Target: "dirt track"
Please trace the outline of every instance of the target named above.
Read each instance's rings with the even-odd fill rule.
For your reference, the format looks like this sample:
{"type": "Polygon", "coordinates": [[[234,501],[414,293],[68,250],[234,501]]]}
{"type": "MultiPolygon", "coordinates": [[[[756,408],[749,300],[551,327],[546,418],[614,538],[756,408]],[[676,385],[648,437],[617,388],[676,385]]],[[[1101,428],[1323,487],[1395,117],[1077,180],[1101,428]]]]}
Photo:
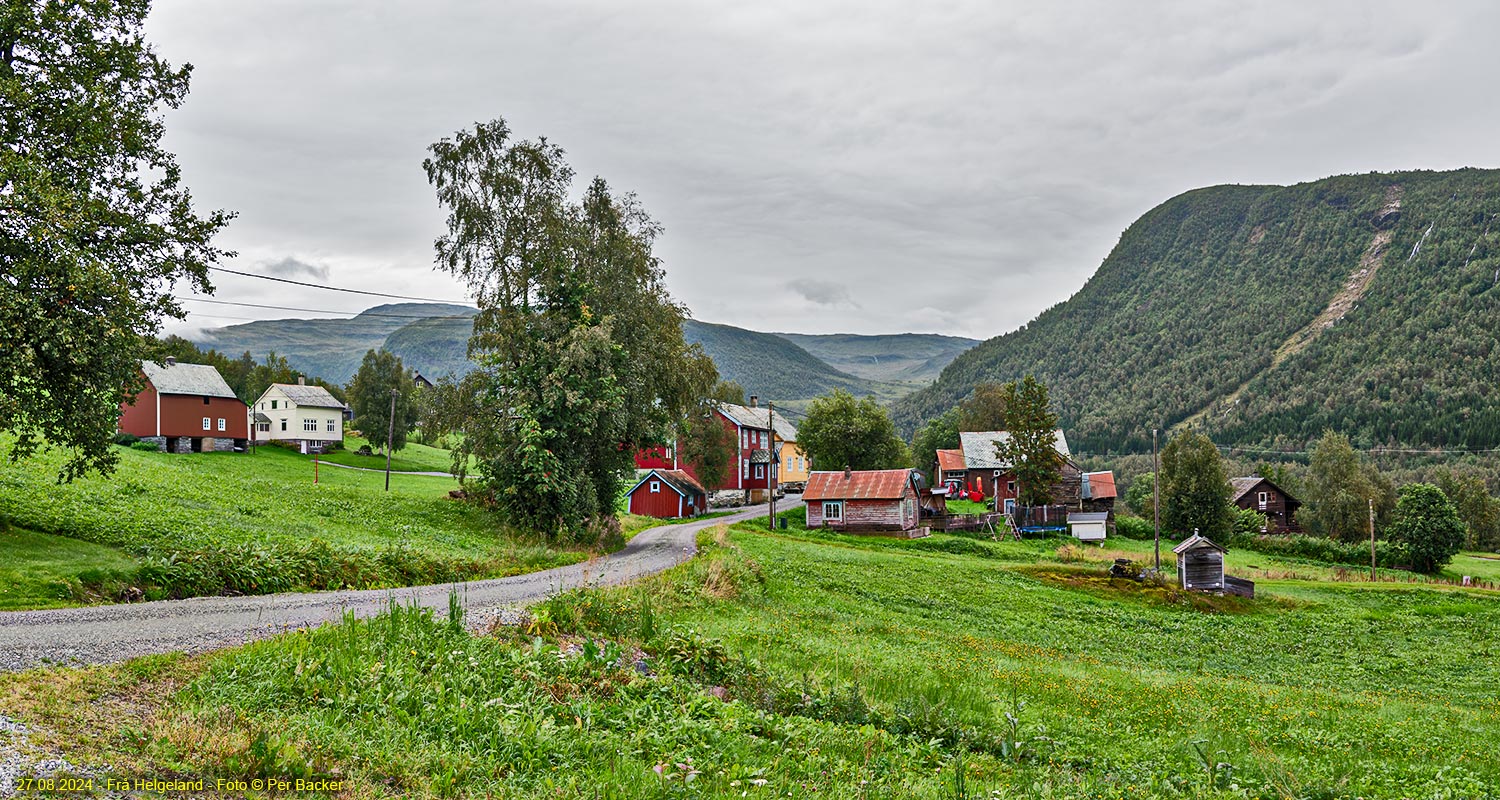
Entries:
{"type": "MultiPolygon", "coordinates": [[[[247,597],[217,597],[53,610],[0,613],[0,671],[16,671],[49,664],[64,665],[112,663],[147,654],[178,652],[196,653],[240,644],[288,630],[310,627],[340,619],[347,611],[364,618],[384,610],[392,600],[417,603],[446,613],[451,591],[457,591],[472,623],[481,626],[501,608],[536,602],[553,593],[585,585],[615,585],[662,571],[689,559],[695,551],[696,532],[706,527],[765,514],[764,505],[749,507],[732,516],[656,527],[640,533],[621,551],[594,561],[506,578],[396,589],[281,594],[247,597]]],[[[790,498],[777,505],[787,509],[799,504],[790,498]]]]}

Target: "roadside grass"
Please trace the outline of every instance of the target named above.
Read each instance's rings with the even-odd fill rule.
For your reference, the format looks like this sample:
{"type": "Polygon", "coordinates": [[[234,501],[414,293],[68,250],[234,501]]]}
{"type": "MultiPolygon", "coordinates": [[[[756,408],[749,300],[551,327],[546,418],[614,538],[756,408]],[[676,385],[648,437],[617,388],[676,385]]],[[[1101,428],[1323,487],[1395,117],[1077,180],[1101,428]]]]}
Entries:
{"type": "Polygon", "coordinates": [[[70,581],[76,582],[80,573],[95,569],[110,572],[128,572],[138,567],[138,560],[116,549],[83,541],[45,534],[14,527],[0,526],[0,601],[0,611],[63,607],[74,605],[70,581]]]}
{"type": "MultiPolygon", "coordinates": [[[[129,598],[136,587],[148,598],[335,588],[388,587],[515,574],[584,560],[586,552],[547,546],[507,532],[489,511],[446,497],[458,484],[449,477],[392,476],[390,493],[383,491],[384,475],[337,469],[322,469],[314,486],[312,465],[298,454],[265,446],[252,455],[223,453],[175,455],[120,448],[120,467],[112,477],[88,476],[63,485],[54,481],[63,458],[56,450],[0,468],[0,515],[18,527],[115,548],[142,561],[137,570],[101,570],[74,587],[73,602],[129,598]]],[[[8,459],[9,440],[0,439],[0,459],[8,459]]]]}
{"type": "Polygon", "coordinates": [[[1229,608],[1160,601],[1100,579],[1104,564],[1061,561],[1058,541],[997,543],[1025,561],[912,549],[895,540],[856,542],[744,523],[703,532],[700,557],[636,586],[567,592],[532,607],[529,623],[479,636],[425,612],[399,607],[372,621],[347,621],[203,657],[0,677],[0,707],[74,748],[85,762],[209,777],[343,776],[367,796],[992,798],[1479,798],[1500,784],[1494,741],[1500,740],[1500,601],[1492,593],[1302,581],[1276,582],[1261,598],[1229,608]],[[69,712],[86,700],[122,707],[119,714],[69,712]]]}

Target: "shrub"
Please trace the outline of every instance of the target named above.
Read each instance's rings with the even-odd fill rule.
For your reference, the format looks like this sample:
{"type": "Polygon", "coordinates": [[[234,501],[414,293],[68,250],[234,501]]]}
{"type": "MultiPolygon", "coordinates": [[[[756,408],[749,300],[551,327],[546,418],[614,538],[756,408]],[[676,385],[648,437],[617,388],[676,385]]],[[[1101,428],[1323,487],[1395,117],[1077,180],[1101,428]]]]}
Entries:
{"type": "Polygon", "coordinates": [[[132,445],[139,441],[139,437],[128,433],[118,432],[112,438],[113,443],[118,445],[127,446],[132,445]]]}
{"type": "Polygon", "coordinates": [[[128,445],[131,449],[143,452],[160,452],[160,446],[155,442],[138,440],[128,445]]]}
{"type": "Polygon", "coordinates": [[[1247,534],[1253,536],[1268,531],[1269,519],[1265,514],[1253,509],[1235,509],[1232,525],[1234,534],[1247,534]]]}
{"type": "Polygon", "coordinates": [[[1436,573],[1462,548],[1466,529],[1454,506],[1439,488],[1430,484],[1419,483],[1404,486],[1401,490],[1390,532],[1391,538],[1405,546],[1414,570],[1428,574],[1436,573]]]}
{"type": "MultiPolygon", "coordinates": [[[[1252,535],[1237,533],[1232,536],[1226,546],[1251,550],[1267,554],[1329,563],[1367,566],[1370,560],[1369,543],[1343,543],[1324,538],[1301,535],[1252,535]]],[[[1408,557],[1404,547],[1397,543],[1381,540],[1377,545],[1377,565],[1385,567],[1395,567],[1406,562],[1408,557]]]]}
{"type": "Polygon", "coordinates": [[[1154,522],[1136,516],[1117,516],[1116,521],[1116,534],[1124,538],[1136,540],[1154,540],[1155,531],[1154,522]]]}

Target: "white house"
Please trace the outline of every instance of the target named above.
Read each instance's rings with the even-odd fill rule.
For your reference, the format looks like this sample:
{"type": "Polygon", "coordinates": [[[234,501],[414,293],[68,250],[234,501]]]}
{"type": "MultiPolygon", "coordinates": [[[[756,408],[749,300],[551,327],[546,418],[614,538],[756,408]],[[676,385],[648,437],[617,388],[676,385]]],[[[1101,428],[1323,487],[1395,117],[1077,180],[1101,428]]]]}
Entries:
{"type": "Polygon", "coordinates": [[[272,384],[258,399],[251,409],[255,423],[253,432],[254,440],[259,443],[275,440],[301,443],[303,452],[327,442],[342,442],[344,429],[344,405],[323,387],[305,385],[305,379],[299,378],[299,384],[272,384]]]}

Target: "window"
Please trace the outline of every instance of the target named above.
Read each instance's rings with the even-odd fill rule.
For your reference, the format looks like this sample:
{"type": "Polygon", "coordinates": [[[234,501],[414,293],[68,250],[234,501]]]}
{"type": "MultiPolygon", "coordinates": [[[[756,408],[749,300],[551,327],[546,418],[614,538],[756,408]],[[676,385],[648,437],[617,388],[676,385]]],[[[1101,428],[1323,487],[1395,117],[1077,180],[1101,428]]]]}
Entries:
{"type": "Polygon", "coordinates": [[[823,517],[825,521],[842,521],[842,517],[843,505],[842,501],[825,501],[823,504],[823,517]]]}
{"type": "Polygon", "coordinates": [[[1017,490],[1015,481],[1009,481],[1007,484],[1007,490],[1010,495],[1015,495],[1017,490]]]}
{"type": "Polygon", "coordinates": [[[226,426],[226,422],[225,418],[217,418],[217,431],[221,432],[225,432],[227,430],[226,426]]]}
{"type": "Polygon", "coordinates": [[[211,429],[211,419],[206,417],[202,419],[202,430],[207,431],[211,429]]]}
{"type": "Polygon", "coordinates": [[[259,430],[262,432],[270,432],[270,423],[259,423],[259,430]]]}
{"type": "Polygon", "coordinates": [[[273,399],[271,402],[271,407],[273,410],[278,408],[278,401],[273,399]]]}
{"type": "Polygon", "coordinates": [[[1268,506],[1268,491],[1261,491],[1258,495],[1258,500],[1259,508],[1263,510],[1268,506]]]}
{"type": "Polygon", "coordinates": [[[749,463],[747,459],[742,459],[742,478],[749,478],[749,463]]]}
{"type": "Polygon", "coordinates": [[[652,493],[660,493],[660,481],[651,481],[649,487],[649,491],[652,493]]]}
{"type": "Polygon", "coordinates": [[[336,433],[336,421],[331,418],[326,421],[326,432],[331,433],[336,433]]]}
{"type": "Polygon", "coordinates": [[[202,399],[204,405],[211,405],[211,398],[205,395],[202,399]]]}
{"type": "Polygon", "coordinates": [[[280,430],[284,432],[287,430],[287,419],[280,419],[280,430]]]}
{"type": "Polygon", "coordinates": [[[742,431],[742,448],[747,448],[750,446],[749,431],[742,431]]]}
{"type": "Polygon", "coordinates": [[[765,476],[765,466],[762,464],[757,464],[755,468],[755,478],[759,479],[763,479],[765,476]]]}
{"type": "Polygon", "coordinates": [[[304,432],[316,432],[318,428],[317,421],[316,419],[306,418],[303,420],[304,432]]]}

